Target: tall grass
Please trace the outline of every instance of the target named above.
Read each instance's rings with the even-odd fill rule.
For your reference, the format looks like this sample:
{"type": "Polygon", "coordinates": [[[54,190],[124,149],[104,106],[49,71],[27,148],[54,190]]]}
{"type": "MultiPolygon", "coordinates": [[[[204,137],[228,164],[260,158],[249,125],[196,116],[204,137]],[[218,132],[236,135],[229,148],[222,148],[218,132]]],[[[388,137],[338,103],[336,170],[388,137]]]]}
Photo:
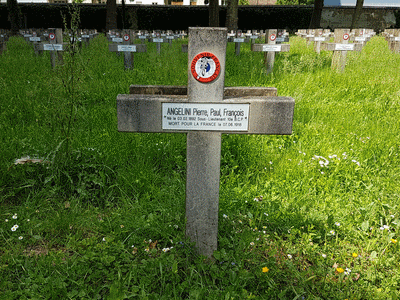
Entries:
{"type": "Polygon", "coordinates": [[[70,140],[71,154],[62,181],[56,181],[53,165],[61,146],[65,124],[67,98],[62,88],[63,74],[51,67],[49,53],[36,57],[32,48],[20,38],[11,38],[0,60],[0,215],[0,299],[211,299],[398,299],[399,293],[398,231],[399,227],[399,138],[400,56],[390,52],[383,37],[374,37],[360,53],[349,53],[345,72],[337,73],[330,69],[331,52],[316,54],[298,37],[291,38],[291,52],[277,55],[273,74],[266,75],[262,53],[251,53],[249,45],[242,45],[240,56],[236,58],[233,45],[228,44],[225,86],[275,86],[280,96],[291,96],[296,100],[293,136],[223,135],[221,170],[219,244],[214,263],[208,263],[194,253],[185,236],[185,200],[186,140],[184,134],[155,134],[121,133],[117,132],[116,95],[127,93],[130,84],[187,85],[187,54],[179,52],[182,41],[162,45],[161,55],[157,55],[155,45],[148,43],[148,52],[135,54],[134,70],[124,70],[123,57],[109,52],[105,37],[100,35],[76,54],[77,74],[74,118],[70,140]],[[43,159],[44,163],[14,164],[15,160],[26,156],[43,159]]]}

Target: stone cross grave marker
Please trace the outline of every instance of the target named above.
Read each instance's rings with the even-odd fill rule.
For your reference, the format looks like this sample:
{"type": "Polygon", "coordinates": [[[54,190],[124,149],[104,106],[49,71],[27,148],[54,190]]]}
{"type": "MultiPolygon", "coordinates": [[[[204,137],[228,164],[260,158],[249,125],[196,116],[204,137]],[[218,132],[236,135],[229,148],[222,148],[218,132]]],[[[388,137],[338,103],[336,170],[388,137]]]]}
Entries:
{"type": "Polygon", "coordinates": [[[60,28],[51,28],[50,27],[48,36],[49,40],[49,43],[45,43],[37,44],[36,47],[39,51],[52,51],[50,52],[51,58],[51,64],[53,68],[55,67],[57,59],[61,62],[63,61],[62,54],[61,52],[64,51],[63,36],[62,29],[60,28]]]}
{"type": "Polygon", "coordinates": [[[331,64],[332,69],[336,70],[343,73],[346,63],[347,51],[362,51],[362,44],[349,44],[350,34],[350,29],[335,29],[334,34],[334,43],[324,43],[321,49],[329,51],[334,51],[332,61],[332,66],[331,64]]]}
{"type": "Polygon", "coordinates": [[[251,46],[251,50],[255,52],[265,52],[264,57],[265,61],[265,65],[267,69],[267,74],[271,73],[273,69],[275,57],[275,52],[286,52],[290,51],[290,45],[288,44],[276,44],[277,34],[278,30],[274,29],[276,30],[267,30],[265,38],[266,44],[252,44],[251,46]]]}
{"type": "Polygon", "coordinates": [[[33,44],[34,50],[36,55],[42,54],[42,51],[38,50],[38,43],[42,42],[44,40],[42,36],[42,30],[35,29],[30,33],[23,34],[24,37],[27,42],[31,42],[33,44]]]}
{"type": "Polygon", "coordinates": [[[396,53],[400,53],[400,29],[391,29],[385,31],[386,35],[386,39],[388,42],[389,48],[392,52],[396,53]]]}
{"type": "Polygon", "coordinates": [[[321,42],[329,41],[329,35],[327,36],[326,34],[325,37],[322,29],[315,29],[313,34],[309,34],[308,37],[306,37],[309,42],[314,42],[314,46],[313,44],[314,50],[315,52],[320,53],[321,49],[321,42]]]}
{"type": "Polygon", "coordinates": [[[287,97],[268,96],[276,93],[276,89],[264,88],[241,87],[224,89],[225,61],[227,38],[227,28],[189,28],[188,75],[188,87],[144,86],[131,86],[130,92],[137,94],[117,95],[118,131],[126,132],[187,133],[186,227],[186,234],[195,245],[198,253],[210,257],[217,248],[219,196],[221,137],[221,133],[238,134],[269,134],[280,135],[292,133],[294,99],[287,97]]]}
{"type": "Polygon", "coordinates": [[[8,32],[4,30],[0,29],[0,54],[1,56],[3,52],[6,51],[6,44],[8,40],[8,32]]]}
{"type": "Polygon", "coordinates": [[[80,36],[82,40],[83,43],[86,47],[89,46],[90,41],[94,39],[94,37],[98,35],[97,30],[84,29],[83,31],[82,29],[80,36]]]}
{"type": "Polygon", "coordinates": [[[235,43],[235,52],[236,56],[238,56],[240,55],[240,51],[241,43],[245,43],[250,41],[250,38],[246,37],[241,30],[237,30],[236,34],[228,38],[228,41],[231,42],[235,43]]]}
{"type": "Polygon", "coordinates": [[[256,30],[246,30],[248,31],[244,34],[247,40],[249,40],[251,44],[255,43],[255,41],[258,37],[259,39],[259,34],[257,34],[256,30]]]}
{"type": "Polygon", "coordinates": [[[372,37],[370,33],[369,35],[365,29],[353,29],[351,32],[350,42],[351,41],[352,41],[356,43],[360,43],[364,46],[371,38],[372,37]]]}
{"type": "Polygon", "coordinates": [[[122,36],[123,43],[121,44],[109,44],[109,51],[114,52],[123,52],[124,54],[124,65],[125,69],[133,69],[134,65],[134,54],[132,53],[139,52],[146,52],[147,48],[145,44],[132,44],[133,39],[134,41],[135,35],[133,31],[134,30],[128,30],[122,33],[123,38],[122,36]]]}
{"type": "Polygon", "coordinates": [[[152,34],[152,35],[148,40],[149,42],[156,43],[157,51],[158,54],[162,53],[161,52],[161,43],[170,43],[170,41],[169,40],[165,38],[165,35],[161,36],[161,32],[160,31],[156,31],[156,32],[152,34]]]}

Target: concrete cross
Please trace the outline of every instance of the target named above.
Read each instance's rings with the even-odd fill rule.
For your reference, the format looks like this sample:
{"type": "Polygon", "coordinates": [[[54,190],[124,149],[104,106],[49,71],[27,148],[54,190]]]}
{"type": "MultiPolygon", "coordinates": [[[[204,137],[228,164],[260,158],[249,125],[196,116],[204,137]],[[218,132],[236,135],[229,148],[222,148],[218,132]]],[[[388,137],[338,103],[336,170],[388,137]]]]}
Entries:
{"type": "Polygon", "coordinates": [[[385,32],[385,37],[388,42],[389,46],[389,49],[395,53],[400,53],[400,29],[386,29],[385,32]]]}
{"type": "Polygon", "coordinates": [[[148,42],[156,43],[157,51],[158,54],[162,53],[161,52],[161,43],[170,43],[170,40],[166,39],[166,35],[162,35],[160,31],[156,31],[156,32],[152,34],[152,35],[148,40],[148,42]]]}
{"type": "Polygon", "coordinates": [[[306,37],[307,41],[307,45],[311,44],[313,42],[314,51],[318,53],[320,53],[321,49],[321,42],[324,42],[329,41],[329,36],[323,36],[323,29],[315,29],[313,32],[313,33],[307,35],[306,37]]]}
{"type": "Polygon", "coordinates": [[[123,39],[122,45],[120,44],[109,44],[109,51],[114,52],[123,52],[124,54],[124,68],[127,69],[133,69],[134,63],[134,52],[146,52],[147,48],[145,44],[133,44],[132,41],[134,41],[135,37],[133,30],[127,30],[122,33],[122,41],[123,39]]]}
{"type": "Polygon", "coordinates": [[[0,30],[0,54],[1,56],[3,52],[6,51],[6,43],[8,40],[8,36],[7,32],[6,32],[2,30],[0,30]]]}
{"type": "Polygon", "coordinates": [[[61,28],[49,28],[49,32],[48,36],[49,40],[49,43],[39,44],[37,44],[35,48],[39,51],[51,51],[51,63],[53,68],[55,68],[57,60],[61,63],[63,62],[63,58],[61,52],[65,50],[65,46],[63,43],[63,33],[61,28]]]}
{"type": "Polygon", "coordinates": [[[368,32],[364,29],[353,29],[351,32],[350,42],[351,41],[352,41],[356,43],[361,43],[363,46],[371,39],[372,35],[367,33],[368,32]]]}
{"type": "Polygon", "coordinates": [[[250,41],[250,38],[246,37],[245,36],[241,30],[237,30],[236,34],[228,38],[228,41],[231,42],[235,43],[235,52],[236,56],[239,56],[240,54],[240,49],[241,43],[246,43],[250,41]]]}
{"type": "Polygon", "coordinates": [[[272,72],[274,64],[275,56],[275,52],[286,52],[290,51],[290,45],[288,44],[276,44],[276,42],[278,30],[274,29],[276,30],[267,30],[265,39],[266,43],[267,44],[252,44],[251,46],[251,50],[257,52],[265,52],[264,56],[265,64],[265,65],[267,69],[267,74],[272,72]]]}
{"type": "Polygon", "coordinates": [[[130,92],[135,94],[117,95],[118,130],[122,132],[132,132],[187,133],[186,227],[186,234],[196,246],[198,253],[210,257],[217,248],[221,142],[221,133],[240,134],[273,134],[280,135],[292,133],[294,99],[287,97],[277,97],[275,88],[260,88],[248,87],[224,88],[226,46],[227,42],[227,28],[189,28],[188,71],[188,87],[147,86],[131,86],[130,92]]]}
{"type": "Polygon", "coordinates": [[[350,34],[350,29],[335,29],[334,34],[334,43],[326,43],[322,44],[322,49],[329,51],[334,51],[332,61],[332,66],[331,64],[332,69],[336,70],[343,73],[346,63],[347,51],[362,51],[362,44],[349,44],[350,34]]]}

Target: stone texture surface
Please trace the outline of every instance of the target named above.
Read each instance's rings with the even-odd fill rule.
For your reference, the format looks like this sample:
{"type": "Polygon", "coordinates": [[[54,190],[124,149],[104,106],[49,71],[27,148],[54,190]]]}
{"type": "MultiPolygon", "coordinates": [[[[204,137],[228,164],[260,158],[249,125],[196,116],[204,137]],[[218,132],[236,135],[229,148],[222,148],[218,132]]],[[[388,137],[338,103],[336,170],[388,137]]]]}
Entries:
{"type": "MultiPolygon", "coordinates": [[[[175,102],[180,103],[190,101],[186,96],[170,95],[118,95],[117,100],[118,130],[122,132],[183,132],[191,132],[182,130],[176,131],[166,130],[162,129],[162,115],[161,108],[163,102],[175,102]]],[[[216,103],[230,103],[235,104],[246,103],[250,103],[249,122],[249,126],[248,131],[242,132],[231,131],[228,133],[247,134],[292,134],[293,115],[295,102],[293,98],[287,97],[270,97],[255,97],[227,98],[216,103]]]]}
{"type": "MultiPolygon", "coordinates": [[[[159,95],[187,95],[187,86],[177,86],[155,85],[130,85],[130,94],[136,94],[159,95]]],[[[224,98],[240,97],[261,96],[277,96],[277,89],[273,87],[224,87],[224,98]]]]}
{"type": "Polygon", "coordinates": [[[218,234],[219,189],[221,138],[221,132],[213,131],[198,131],[162,130],[162,103],[168,102],[210,104],[216,103],[231,104],[249,104],[249,119],[248,130],[228,133],[265,134],[291,134],[292,128],[294,105],[294,99],[287,97],[277,97],[275,88],[252,87],[234,88],[224,88],[225,62],[227,35],[226,28],[210,28],[189,28],[188,75],[188,87],[177,86],[173,87],[161,86],[130,86],[130,95],[117,95],[118,130],[129,132],[187,132],[187,166],[186,199],[186,234],[195,245],[198,253],[210,257],[217,248],[218,234]],[[202,83],[195,79],[190,70],[191,63],[194,57],[201,52],[210,52],[218,58],[221,68],[219,76],[213,81],[209,83],[202,83]]]}
{"type": "MultiPolygon", "coordinates": [[[[216,249],[217,251],[218,229],[219,193],[220,163],[221,133],[217,132],[189,132],[187,135],[187,171],[186,194],[186,235],[194,242],[199,253],[210,258],[216,249]]],[[[227,32],[226,28],[189,28],[188,57],[188,94],[189,102],[222,102],[224,95],[225,60],[227,41],[227,32]],[[220,63],[220,74],[215,80],[209,83],[202,83],[196,80],[191,72],[191,63],[194,57],[201,52],[210,52],[216,56],[220,63]]]]}

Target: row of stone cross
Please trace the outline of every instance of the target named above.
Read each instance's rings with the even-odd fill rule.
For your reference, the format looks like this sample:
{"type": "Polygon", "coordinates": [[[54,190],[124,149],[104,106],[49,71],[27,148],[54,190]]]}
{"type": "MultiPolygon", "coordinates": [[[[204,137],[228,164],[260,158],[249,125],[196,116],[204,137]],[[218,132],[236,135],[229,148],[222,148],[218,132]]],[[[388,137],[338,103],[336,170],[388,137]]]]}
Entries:
{"type": "MultiPolygon", "coordinates": [[[[321,50],[321,44],[323,50],[330,50],[333,48],[340,48],[341,46],[332,45],[331,46],[329,42],[331,38],[335,39],[334,43],[341,44],[339,43],[346,44],[350,41],[356,44],[362,44],[362,46],[372,38],[376,33],[371,29],[356,29],[352,30],[344,29],[336,29],[335,32],[332,32],[328,29],[315,29],[313,30],[299,30],[295,34],[307,40],[309,46],[313,41],[314,45],[314,50],[319,53],[321,50]]],[[[352,48],[352,46],[342,46],[342,48],[352,48]]],[[[356,49],[362,49],[357,46],[356,49]]]]}
{"type": "MultiPolygon", "coordinates": [[[[298,30],[295,34],[307,40],[308,46],[313,43],[315,51],[319,53],[321,50],[328,51],[333,51],[332,68],[341,71],[345,70],[347,51],[361,51],[363,47],[375,33],[372,29],[356,29],[351,31],[348,29],[335,29],[334,33],[329,30],[316,29],[314,30],[298,30]],[[333,38],[333,43],[329,41],[333,38]]],[[[124,63],[125,69],[133,69],[134,55],[135,52],[147,52],[147,46],[144,41],[156,43],[157,47],[157,53],[161,54],[161,43],[168,43],[171,45],[173,40],[184,38],[188,34],[184,31],[154,31],[114,30],[105,34],[110,42],[109,47],[110,52],[124,53],[124,63]],[[142,42],[134,44],[135,40],[139,40],[142,42]]],[[[240,47],[242,43],[251,43],[251,51],[258,52],[264,52],[264,61],[266,68],[266,74],[272,72],[275,59],[275,54],[281,52],[287,52],[290,50],[289,35],[285,30],[276,29],[263,31],[249,30],[245,32],[241,30],[227,32],[227,41],[235,44],[235,52],[237,56],[240,55],[240,47]],[[258,39],[265,39],[265,43],[261,44],[254,43],[258,39]]],[[[33,43],[36,54],[39,54],[44,51],[64,51],[63,37],[61,29],[49,29],[45,30],[37,29],[30,30],[21,30],[20,33],[26,40],[33,43]]],[[[392,51],[396,52],[400,52],[400,34],[399,30],[393,29],[387,29],[383,34],[387,40],[392,51]]],[[[88,45],[91,40],[98,34],[96,30],[81,30],[69,38],[75,40],[80,46],[83,44],[88,45]]],[[[0,55],[5,49],[5,42],[7,39],[7,32],[0,30],[0,55]]],[[[187,52],[188,44],[182,44],[182,52],[187,52]]],[[[55,65],[55,55],[53,52],[51,61],[53,68],[55,65]]],[[[58,53],[59,58],[62,55],[58,53]]]]}
{"type": "Polygon", "coordinates": [[[356,29],[352,30],[348,29],[336,29],[333,33],[328,30],[317,29],[313,30],[300,30],[295,34],[307,40],[308,45],[314,44],[314,49],[318,54],[322,50],[329,51],[333,51],[332,63],[331,68],[340,72],[344,71],[346,63],[347,53],[349,51],[362,51],[363,46],[376,34],[372,29],[356,29]],[[332,38],[334,42],[330,42],[332,38]]]}
{"type": "Polygon", "coordinates": [[[386,29],[382,34],[385,38],[389,45],[389,49],[395,53],[400,53],[400,29],[386,29]]]}

